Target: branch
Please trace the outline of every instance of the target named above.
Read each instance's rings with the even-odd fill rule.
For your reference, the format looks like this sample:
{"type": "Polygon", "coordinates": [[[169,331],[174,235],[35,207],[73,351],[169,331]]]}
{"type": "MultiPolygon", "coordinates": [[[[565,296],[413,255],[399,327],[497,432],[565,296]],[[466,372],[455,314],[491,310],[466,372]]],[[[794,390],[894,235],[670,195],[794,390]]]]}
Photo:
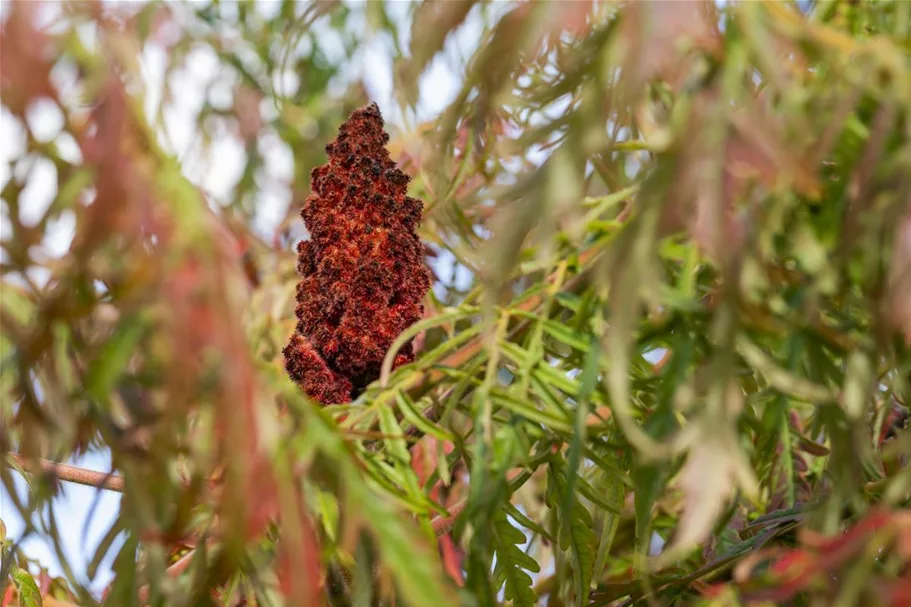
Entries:
{"type": "MultiPolygon", "coordinates": [[[[167,575],[175,578],[180,575],[188,569],[195,555],[195,548],[189,551],[183,556],[168,567],[166,570],[167,575]]],[[[141,604],[147,603],[150,592],[150,585],[146,584],[139,589],[139,599],[141,604]]]]}
{"type": "Polygon", "coordinates": [[[449,531],[453,526],[456,519],[466,507],[467,500],[462,500],[450,508],[449,509],[449,516],[438,516],[431,521],[431,525],[436,535],[439,536],[443,535],[449,531]]]}
{"type": "MultiPolygon", "coordinates": [[[[462,367],[485,347],[489,336],[481,335],[472,339],[437,364],[428,369],[419,372],[401,382],[400,389],[408,392],[413,399],[417,400],[431,390],[441,380],[446,376],[440,367],[457,368],[462,367]]],[[[562,286],[561,292],[575,293],[584,287],[594,266],[601,256],[603,250],[593,247],[581,252],[577,263],[582,269],[562,286]]],[[[516,307],[517,310],[528,312],[537,308],[547,297],[543,294],[531,296],[516,307]]],[[[438,404],[432,404],[421,412],[422,417],[434,423],[438,422],[443,410],[438,404]]],[[[531,325],[530,319],[521,319],[509,330],[508,340],[513,342],[520,333],[531,325]]],[[[425,436],[422,430],[410,425],[404,432],[404,437],[416,441],[425,436]]],[[[365,442],[366,451],[376,453],[383,449],[385,445],[383,440],[373,440],[365,442]]],[[[380,406],[393,397],[391,392],[388,396],[378,398],[380,406]]],[[[555,271],[547,279],[548,283],[552,283],[558,278],[555,271]]],[[[444,402],[447,397],[454,389],[450,388],[439,399],[444,402]]]]}
{"type": "Polygon", "coordinates": [[[11,451],[8,456],[21,471],[30,474],[37,474],[31,469],[37,463],[41,470],[52,475],[59,480],[122,493],[124,489],[124,482],[122,477],[112,472],[107,473],[55,462],[40,458],[34,460],[28,459],[17,453],[11,451]]]}
{"type": "MultiPolygon", "coordinates": [[[[484,348],[489,338],[486,334],[476,337],[429,369],[415,375],[401,384],[401,389],[409,391],[413,398],[418,398],[429,391],[438,381],[445,378],[446,374],[439,367],[459,368],[472,358],[484,348]]],[[[581,252],[578,257],[577,264],[580,268],[579,272],[563,284],[560,291],[574,293],[586,285],[590,273],[604,251],[597,247],[592,247],[581,252]]],[[[520,311],[532,311],[546,300],[546,295],[540,294],[529,297],[515,308],[520,311]]],[[[531,323],[529,320],[522,320],[510,333],[514,333],[531,323]]],[[[559,275],[555,272],[546,278],[548,283],[553,283],[559,275]]]]}

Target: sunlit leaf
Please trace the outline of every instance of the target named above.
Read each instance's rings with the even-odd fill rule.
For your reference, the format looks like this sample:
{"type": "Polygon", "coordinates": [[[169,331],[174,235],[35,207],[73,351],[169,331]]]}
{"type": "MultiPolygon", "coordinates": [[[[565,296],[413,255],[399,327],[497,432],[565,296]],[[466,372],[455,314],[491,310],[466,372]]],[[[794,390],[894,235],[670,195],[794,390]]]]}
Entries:
{"type": "Polygon", "coordinates": [[[18,594],[18,599],[20,607],[42,607],[43,603],[41,594],[37,584],[32,576],[27,570],[14,568],[11,573],[12,578],[15,584],[18,594]]]}

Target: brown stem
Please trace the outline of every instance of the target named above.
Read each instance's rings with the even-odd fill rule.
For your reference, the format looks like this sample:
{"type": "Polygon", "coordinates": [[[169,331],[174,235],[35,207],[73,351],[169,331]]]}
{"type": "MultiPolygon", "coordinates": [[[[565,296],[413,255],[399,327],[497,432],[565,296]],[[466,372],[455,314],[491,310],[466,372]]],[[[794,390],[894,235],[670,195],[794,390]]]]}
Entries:
{"type": "MultiPolygon", "coordinates": [[[[402,383],[401,389],[407,391],[413,399],[417,400],[430,391],[437,382],[446,376],[438,367],[461,368],[484,348],[488,336],[479,336],[474,338],[432,368],[415,375],[402,383]]],[[[562,292],[575,293],[585,285],[589,274],[602,251],[594,247],[585,250],[579,255],[578,264],[584,266],[580,272],[568,280],[562,287],[562,292]]],[[[545,301],[545,295],[534,295],[517,306],[517,310],[528,312],[536,308],[545,301]]],[[[432,422],[438,422],[442,411],[439,405],[434,404],[422,411],[422,416],[432,422]]],[[[510,341],[531,325],[531,321],[523,318],[510,330],[509,337],[510,341]]],[[[419,440],[425,434],[420,430],[412,426],[406,429],[405,436],[413,440],[419,440]]],[[[372,453],[380,451],[385,444],[380,440],[365,442],[366,449],[372,453]]],[[[548,276],[548,282],[553,282],[558,277],[556,272],[548,276]]],[[[447,395],[451,393],[451,388],[441,397],[440,401],[445,401],[447,395]]]]}
{"type": "MultiPolygon", "coordinates": [[[[488,336],[479,336],[474,338],[445,358],[432,368],[415,374],[400,385],[400,389],[407,391],[415,399],[419,398],[428,392],[437,382],[445,377],[445,372],[441,371],[439,367],[459,368],[481,351],[485,347],[488,336]]],[[[577,264],[583,267],[577,275],[567,281],[562,290],[568,292],[572,292],[584,285],[588,278],[588,274],[603,251],[594,246],[581,252],[577,264]]],[[[524,311],[529,311],[534,309],[545,300],[545,295],[534,295],[517,306],[517,310],[524,311]]],[[[548,282],[553,282],[558,274],[554,273],[548,277],[548,282]]],[[[524,326],[528,321],[522,321],[519,326],[524,326]]]]}
{"type": "MultiPolygon", "coordinates": [[[[188,569],[195,555],[195,549],[192,549],[179,559],[169,566],[166,570],[169,577],[176,577],[180,575],[188,569]]],[[[149,599],[150,589],[149,585],[143,585],[139,591],[139,599],[141,604],[146,602],[149,599]]]]}
{"type": "Polygon", "coordinates": [[[16,452],[11,452],[7,454],[14,463],[26,473],[33,474],[37,473],[31,469],[36,463],[43,472],[52,474],[58,480],[75,483],[83,485],[122,493],[124,489],[124,482],[122,477],[112,472],[108,473],[86,469],[76,466],[54,462],[46,459],[40,458],[34,460],[26,458],[16,452]]]}
{"type": "Polygon", "coordinates": [[[453,526],[456,519],[465,508],[467,503],[465,499],[449,508],[449,516],[438,516],[431,521],[431,525],[436,535],[440,536],[448,532],[453,526]]]}

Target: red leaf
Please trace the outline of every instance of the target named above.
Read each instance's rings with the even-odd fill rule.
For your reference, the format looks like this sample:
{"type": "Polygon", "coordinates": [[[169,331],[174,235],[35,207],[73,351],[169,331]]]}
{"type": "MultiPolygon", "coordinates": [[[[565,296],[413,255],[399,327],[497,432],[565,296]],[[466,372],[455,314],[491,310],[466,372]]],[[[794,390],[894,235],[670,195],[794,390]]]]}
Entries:
{"type": "Polygon", "coordinates": [[[263,122],[260,110],[260,104],[264,97],[261,93],[247,86],[241,86],[235,91],[234,110],[241,139],[248,141],[256,137],[263,125],[263,122]]]}
{"type": "Polygon", "coordinates": [[[0,46],[3,50],[2,70],[0,70],[0,92],[4,104],[16,115],[23,116],[30,102],[43,97],[48,97],[56,100],[56,92],[50,80],[50,75],[56,53],[44,33],[37,30],[34,26],[35,9],[41,4],[30,2],[13,2],[9,7],[9,15],[0,31],[0,46]]]}
{"type": "Polygon", "coordinates": [[[873,586],[879,595],[883,598],[884,604],[890,607],[906,607],[911,604],[911,581],[907,580],[894,580],[880,579],[875,582],[873,586]]]}
{"type": "Polygon", "coordinates": [[[445,572],[459,587],[464,586],[463,564],[465,553],[453,540],[451,534],[448,533],[439,539],[439,544],[445,572]]]}
{"type": "Polygon", "coordinates": [[[627,90],[633,94],[638,94],[643,84],[659,76],[675,87],[680,86],[687,71],[688,60],[680,53],[680,44],[685,40],[698,47],[712,51],[718,49],[721,40],[712,3],[701,0],[680,0],[666,3],[648,2],[631,3],[624,9],[621,32],[626,52],[624,70],[627,90]]]}
{"type": "Polygon", "coordinates": [[[321,604],[322,587],[320,559],[321,555],[318,537],[312,520],[306,510],[302,494],[299,489],[294,491],[294,512],[288,513],[289,516],[296,516],[296,521],[283,520],[282,529],[282,537],[277,546],[278,554],[278,562],[277,573],[282,593],[289,599],[289,604],[303,606],[317,606],[321,604]]]}

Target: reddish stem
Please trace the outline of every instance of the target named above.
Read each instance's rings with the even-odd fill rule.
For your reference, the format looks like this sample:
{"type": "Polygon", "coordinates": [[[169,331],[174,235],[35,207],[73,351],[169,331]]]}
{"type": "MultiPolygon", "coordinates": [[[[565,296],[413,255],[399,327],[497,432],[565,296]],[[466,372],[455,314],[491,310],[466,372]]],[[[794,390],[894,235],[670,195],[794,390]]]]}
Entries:
{"type": "Polygon", "coordinates": [[[36,474],[31,469],[36,463],[43,472],[50,473],[58,480],[70,482],[88,486],[122,493],[124,489],[124,482],[122,477],[112,472],[108,473],[86,469],[76,466],[54,462],[43,458],[29,459],[11,451],[8,455],[13,462],[27,473],[36,474]]]}

